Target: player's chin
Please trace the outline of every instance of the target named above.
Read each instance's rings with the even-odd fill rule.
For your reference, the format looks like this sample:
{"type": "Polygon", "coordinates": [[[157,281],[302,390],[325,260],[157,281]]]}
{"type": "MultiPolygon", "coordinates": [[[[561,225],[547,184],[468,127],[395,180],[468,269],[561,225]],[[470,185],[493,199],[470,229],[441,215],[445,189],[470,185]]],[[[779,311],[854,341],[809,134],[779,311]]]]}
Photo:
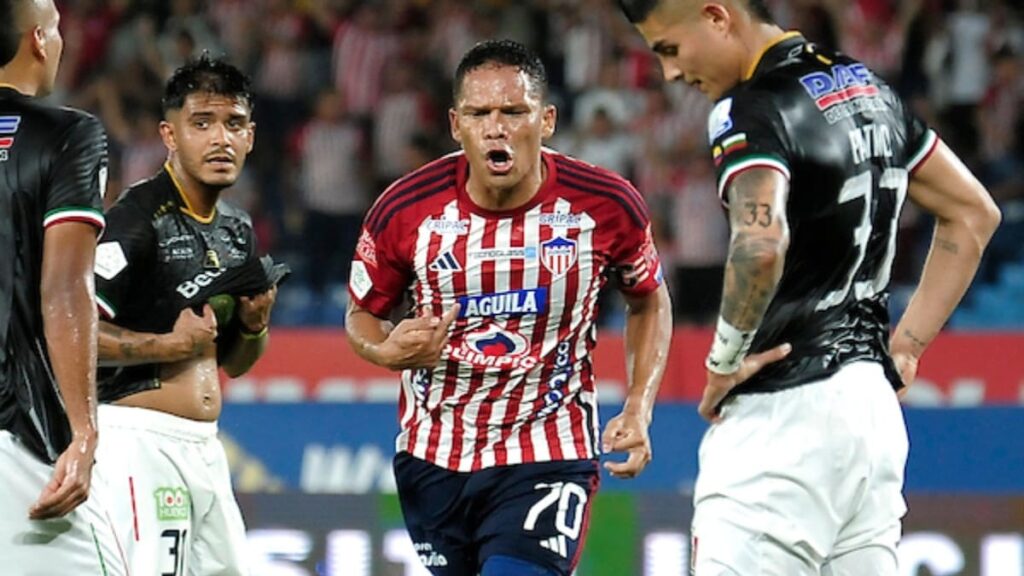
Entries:
{"type": "Polygon", "coordinates": [[[238,170],[234,168],[220,168],[212,170],[206,170],[202,179],[203,183],[208,186],[222,188],[234,185],[238,177],[238,170]]]}

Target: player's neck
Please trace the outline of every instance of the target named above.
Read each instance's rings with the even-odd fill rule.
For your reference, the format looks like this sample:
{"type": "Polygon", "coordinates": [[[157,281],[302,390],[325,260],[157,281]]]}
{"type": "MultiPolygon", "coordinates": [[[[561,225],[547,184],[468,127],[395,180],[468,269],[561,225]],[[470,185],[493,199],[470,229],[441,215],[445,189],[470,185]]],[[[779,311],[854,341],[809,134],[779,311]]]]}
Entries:
{"type": "Polygon", "coordinates": [[[31,79],[31,75],[24,70],[20,68],[16,62],[12,62],[7,66],[0,69],[0,87],[11,88],[22,94],[29,96],[36,96],[39,92],[39,83],[31,79]]]}
{"type": "Polygon", "coordinates": [[[179,158],[173,154],[167,164],[171,176],[186,202],[188,210],[201,219],[212,218],[220,191],[212,189],[190,175],[181,164],[179,158]]]}
{"type": "Polygon", "coordinates": [[[755,21],[751,23],[744,37],[745,53],[746,57],[742,65],[743,78],[747,80],[763,56],[786,32],[776,24],[755,21]]]}
{"type": "Polygon", "coordinates": [[[540,190],[546,175],[546,167],[542,158],[538,158],[537,165],[512,188],[495,188],[489,187],[479,179],[475,178],[472,169],[466,184],[467,193],[474,204],[483,209],[491,211],[500,211],[513,210],[526,204],[532,200],[540,190]]]}

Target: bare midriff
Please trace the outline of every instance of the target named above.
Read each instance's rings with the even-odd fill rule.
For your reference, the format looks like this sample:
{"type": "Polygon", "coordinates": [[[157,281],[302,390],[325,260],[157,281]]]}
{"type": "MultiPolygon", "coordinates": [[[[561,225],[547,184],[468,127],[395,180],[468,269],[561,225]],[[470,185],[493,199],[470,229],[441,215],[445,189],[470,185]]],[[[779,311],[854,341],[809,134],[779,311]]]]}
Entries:
{"type": "Polygon", "coordinates": [[[152,409],[196,421],[216,421],[221,413],[222,401],[215,348],[211,347],[208,353],[202,356],[167,364],[161,366],[159,375],[161,387],[134,394],[116,401],[116,405],[152,409]]]}

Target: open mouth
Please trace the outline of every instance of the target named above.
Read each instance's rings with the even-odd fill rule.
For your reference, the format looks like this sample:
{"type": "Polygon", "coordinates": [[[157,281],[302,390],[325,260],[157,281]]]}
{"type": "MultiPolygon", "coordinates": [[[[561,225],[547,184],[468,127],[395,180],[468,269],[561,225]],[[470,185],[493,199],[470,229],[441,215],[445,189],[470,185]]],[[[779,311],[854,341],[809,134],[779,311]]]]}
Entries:
{"type": "Polygon", "coordinates": [[[501,175],[508,174],[511,170],[513,166],[513,162],[512,155],[506,150],[497,149],[486,152],[486,160],[488,169],[492,174],[501,175]]]}
{"type": "Polygon", "coordinates": [[[234,163],[233,159],[229,156],[225,155],[218,155],[216,156],[212,156],[205,159],[205,162],[217,168],[227,168],[234,167],[234,163]]]}

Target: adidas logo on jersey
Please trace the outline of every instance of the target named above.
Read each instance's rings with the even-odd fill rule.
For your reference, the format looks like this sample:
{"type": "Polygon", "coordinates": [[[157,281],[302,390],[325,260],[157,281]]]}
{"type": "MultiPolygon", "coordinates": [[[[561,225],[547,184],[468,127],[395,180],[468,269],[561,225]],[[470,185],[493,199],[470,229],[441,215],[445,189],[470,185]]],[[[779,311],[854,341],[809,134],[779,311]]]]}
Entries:
{"type": "Polygon", "coordinates": [[[436,272],[449,271],[461,271],[462,269],[460,264],[453,254],[449,251],[444,253],[439,256],[429,265],[429,269],[436,272]]]}
{"type": "Polygon", "coordinates": [[[564,558],[567,558],[568,551],[567,550],[567,540],[565,535],[559,535],[540,541],[540,546],[557,554],[564,558]]]}

